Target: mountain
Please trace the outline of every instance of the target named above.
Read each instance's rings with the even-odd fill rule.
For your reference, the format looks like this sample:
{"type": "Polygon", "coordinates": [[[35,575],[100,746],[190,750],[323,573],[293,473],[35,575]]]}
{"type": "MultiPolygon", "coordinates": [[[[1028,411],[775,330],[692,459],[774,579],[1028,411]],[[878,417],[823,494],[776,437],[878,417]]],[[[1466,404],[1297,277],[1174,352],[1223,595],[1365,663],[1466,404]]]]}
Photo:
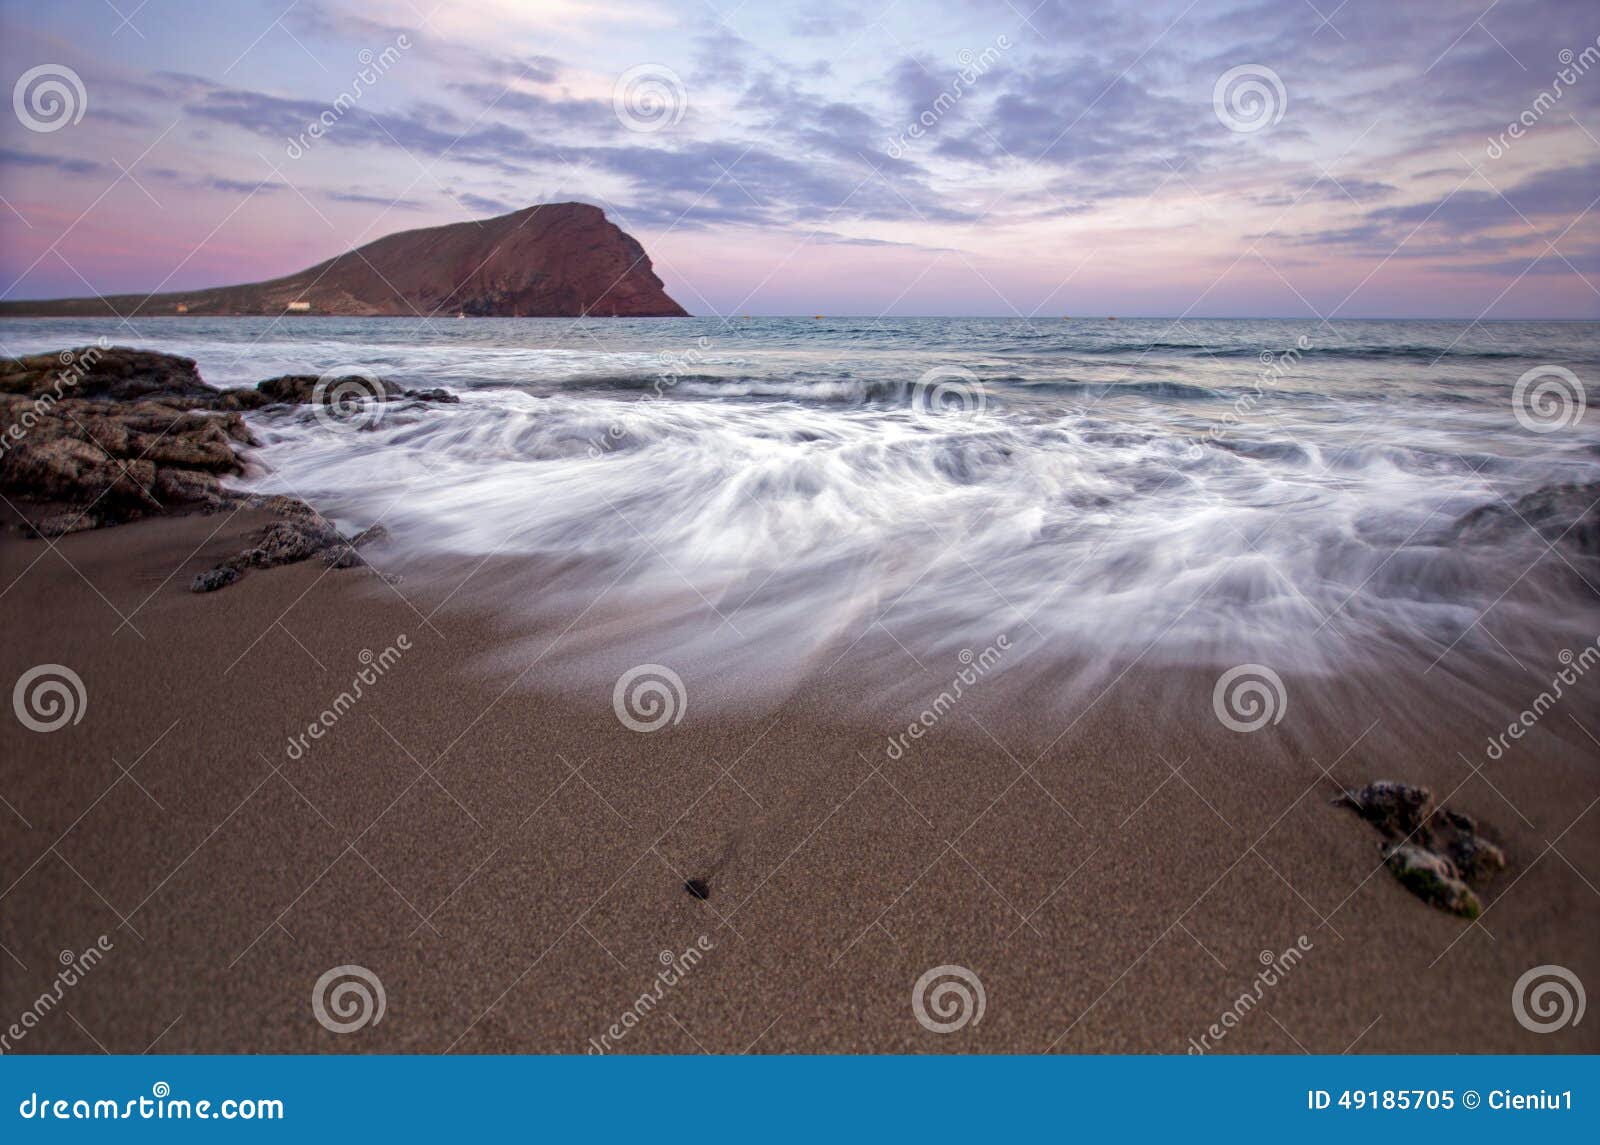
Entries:
{"type": "Polygon", "coordinates": [[[687,312],[667,295],[640,243],[605,218],[602,209],[582,202],[537,205],[494,218],[394,233],[288,277],[257,283],[159,295],[0,302],[0,316],[277,315],[299,313],[352,316],[555,316],[687,316],[687,312]]]}

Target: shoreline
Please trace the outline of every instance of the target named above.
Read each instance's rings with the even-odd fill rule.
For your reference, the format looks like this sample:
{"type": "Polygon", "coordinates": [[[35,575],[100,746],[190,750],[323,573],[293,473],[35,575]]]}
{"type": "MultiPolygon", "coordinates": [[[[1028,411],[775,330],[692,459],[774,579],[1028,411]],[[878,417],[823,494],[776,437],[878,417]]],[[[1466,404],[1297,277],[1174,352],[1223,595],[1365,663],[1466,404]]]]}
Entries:
{"type": "MultiPolygon", "coordinates": [[[[6,722],[0,793],[29,827],[7,834],[3,942],[31,970],[5,976],[6,1004],[19,1012],[60,949],[82,949],[106,933],[117,947],[71,995],[69,1012],[30,1031],[26,1051],[214,1051],[583,1052],[652,981],[659,953],[709,939],[715,948],[623,1042],[629,1052],[1186,1052],[1253,983],[1261,954],[1311,942],[1301,963],[1213,1048],[1221,1052],[1594,1051],[1590,1024],[1543,1039],[1514,1022],[1508,991],[1529,966],[1559,962],[1590,982],[1600,975],[1587,871],[1600,864],[1600,844],[1580,816],[1600,792],[1600,775],[1580,721],[1588,679],[1498,763],[1477,756],[1499,714],[1481,696],[1536,696],[1534,677],[1463,660],[1453,681],[1378,668],[1332,680],[1284,675],[1290,706],[1282,723],[1245,735],[1221,726],[1210,708],[1215,672],[1133,666],[1108,695],[1064,720],[1044,711],[1049,684],[985,680],[900,761],[883,753],[902,706],[874,712],[869,688],[884,664],[873,647],[759,712],[699,700],[716,682],[690,676],[682,721],[646,735],[618,722],[609,686],[564,673],[565,648],[598,614],[525,619],[422,569],[336,570],[312,562],[255,572],[219,594],[190,594],[187,579],[241,544],[266,518],[249,509],[136,522],[43,542],[5,533],[0,568],[14,625],[2,659],[7,681],[39,662],[79,666],[88,699],[81,723],[44,736],[6,722]],[[1379,834],[1331,799],[1336,790],[1386,778],[1425,785],[1495,828],[1511,863],[1488,887],[1476,925],[1428,906],[1383,870],[1379,834]],[[371,968],[387,991],[387,1017],[351,1041],[306,1019],[308,992],[324,970],[347,963],[371,968]],[[906,997],[924,970],[968,966],[986,988],[986,1016],[954,1037],[931,1036],[913,1017],[906,997]],[[414,643],[299,761],[287,756],[288,734],[325,710],[364,662],[403,633],[414,643]]],[[[937,695],[949,673],[904,665],[937,695]]]]}

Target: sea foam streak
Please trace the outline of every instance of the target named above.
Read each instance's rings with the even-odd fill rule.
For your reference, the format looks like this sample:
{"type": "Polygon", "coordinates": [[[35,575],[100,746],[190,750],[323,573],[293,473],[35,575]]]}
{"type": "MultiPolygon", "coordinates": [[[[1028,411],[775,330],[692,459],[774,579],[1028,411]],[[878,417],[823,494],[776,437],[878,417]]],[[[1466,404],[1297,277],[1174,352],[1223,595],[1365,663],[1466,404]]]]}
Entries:
{"type": "Polygon", "coordinates": [[[1468,511],[1552,485],[1600,481],[1600,440],[1590,416],[1558,436],[1528,433],[1512,415],[1511,387],[1528,365],[1553,359],[1598,378],[1595,326],[1511,324],[1486,334],[1447,324],[1347,323],[1326,332],[1293,323],[1194,323],[1164,342],[1165,323],[1088,324],[1076,331],[1000,322],[816,323],[788,321],[587,324],[487,322],[465,332],[314,320],[266,331],[259,348],[220,324],[146,323],[148,345],[196,354],[207,377],[236,381],[361,364],[409,384],[448,385],[463,397],[459,406],[392,406],[367,433],[331,434],[303,408],[251,415],[263,444],[252,488],[294,493],[359,527],[381,519],[395,539],[386,561],[536,557],[561,570],[506,607],[582,610],[599,595],[635,620],[607,631],[712,661],[816,669],[876,627],[921,655],[985,645],[1004,630],[1079,657],[1203,664],[1257,659],[1308,671],[1329,670],[1386,646],[1429,656],[1471,640],[1486,608],[1547,646],[1595,606],[1530,528],[1467,544],[1455,524],[1468,511]],[[985,389],[981,412],[943,416],[913,401],[915,380],[931,367],[966,369],[985,389]]]}

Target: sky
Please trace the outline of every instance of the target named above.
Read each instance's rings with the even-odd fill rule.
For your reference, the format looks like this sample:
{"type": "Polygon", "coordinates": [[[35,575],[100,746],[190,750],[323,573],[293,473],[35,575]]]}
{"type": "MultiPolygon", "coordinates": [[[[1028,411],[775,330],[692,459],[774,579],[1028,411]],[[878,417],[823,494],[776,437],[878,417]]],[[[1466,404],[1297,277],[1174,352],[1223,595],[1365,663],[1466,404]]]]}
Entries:
{"type": "Polygon", "coordinates": [[[0,0],[0,70],[13,93],[12,115],[0,114],[0,297],[14,299],[183,290],[283,276],[391,232],[496,215],[544,201],[592,201],[644,244],[669,292],[694,314],[1600,318],[1600,9],[1590,0],[1280,0],[1266,1],[811,0],[550,0],[213,0],[0,0]]]}

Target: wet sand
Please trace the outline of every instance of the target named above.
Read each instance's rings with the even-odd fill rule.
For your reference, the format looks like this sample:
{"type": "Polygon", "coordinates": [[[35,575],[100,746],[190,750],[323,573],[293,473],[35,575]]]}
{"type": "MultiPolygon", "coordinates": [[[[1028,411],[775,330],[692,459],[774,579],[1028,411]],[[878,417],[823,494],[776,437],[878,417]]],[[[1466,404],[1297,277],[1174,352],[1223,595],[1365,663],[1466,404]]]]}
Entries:
{"type": "MultiPolygon", "coordinates": [[[[1600,1021],[1536,1035],[1514,1017],[1511,988],[1528,968],[1554,963],[1600,985],[1600,717],[1600,672],[1584,679],[1499,761],[1485,758],[1485,742],[1537,696],[1560,665],[1457,650],[1429,671],[1389,664],[1331,680],[1285,674],[1284,720],[1247,735],[1224,728],[1211,709],[1216,670],[1109,665],[1102,687],[1071,693],[1044,676],[986,679],[895,760],[885,744],[949,683],[957,664],[920,663],[876,631],[780,700],[704,702],[733,684],[688,671],[683,719],[651,734],[628,730],[613,713],[611,684],[634,656],[597,684],[565,669],[568,650],[627,613],[597,582],[591,608],[526,608],[529,570],[491,561],[467,581],[371,557],[403,581],[311,563],[254,573],[216,594],[190,594],[189,579],[242,547],[261,519],[248,512],[150,521],[44,542],[0,538],[1,684],[45,662],[76,670],[88,696],[81,721],[46,734],[0,719],[0,994],[7,1023],[53,986],[62,950],[82,951],[104,935],[113,948],[9,1049],[18,1052],[585,1052],[617,1023],[616,1052],[1185,1052],[1228,1012],[1237,1014],[1215,1052],[1596,1052],[1600,1021]],[[1510,858],[1475,924],[1424,905],[1381,868],[1378,833],[1329,797],[1378,777],[1419,783],[1495,828],[1510,858]],[[930,968],[964,966],[983,984],[983,1016],[946,1035],[928,1031],[912,1012],[913,985],[930,968]],[[313,987],[328,969],[367,967],[385,991],[382,1021],[337,1035],[312,1016],[313,987]],[[287,745],[350,687],[364,649],[379,654],[404,634],[409,645],[298,759],[287,745]],[[1304,956],[1242,1014],[1234,1007],[1264,963],[1299,943],[1304,956]],[[640,1014],[664,956],[711,948],[640,1014]]],[[[1575,617],[1573,647],[1596,638],[1575,617]]]]}

